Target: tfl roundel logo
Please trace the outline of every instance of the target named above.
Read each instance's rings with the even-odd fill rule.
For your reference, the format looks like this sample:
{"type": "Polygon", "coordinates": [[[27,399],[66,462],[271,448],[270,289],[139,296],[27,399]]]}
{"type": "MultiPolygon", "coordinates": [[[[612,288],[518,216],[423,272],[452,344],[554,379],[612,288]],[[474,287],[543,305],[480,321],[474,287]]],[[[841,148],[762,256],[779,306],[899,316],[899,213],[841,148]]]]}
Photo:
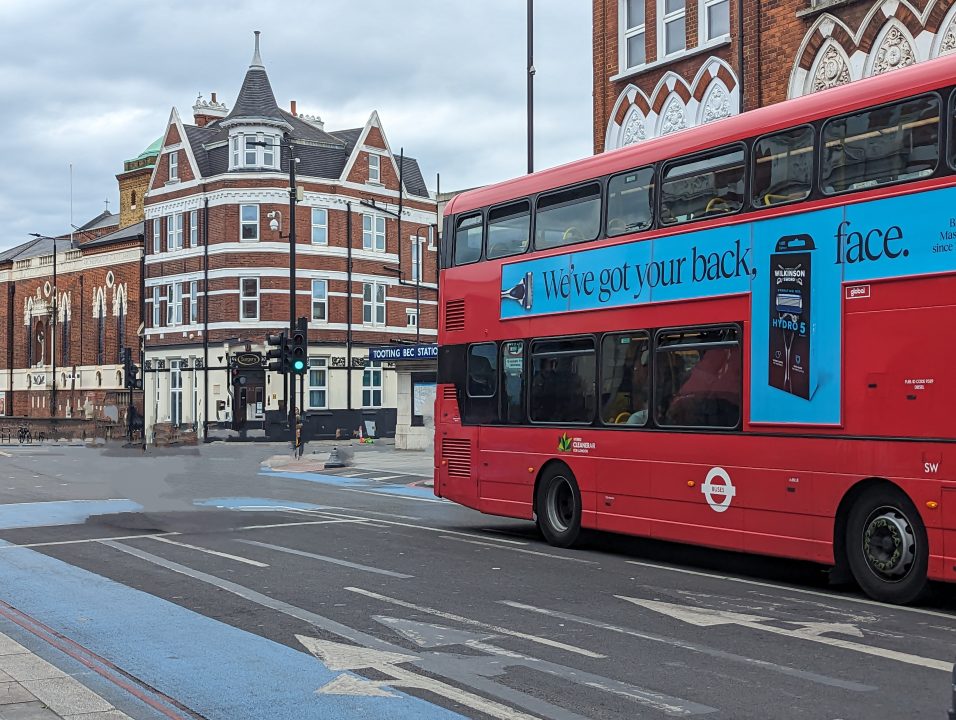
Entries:
{"type": "Polygon", "coordinates": [[[709,471],[701,488],[702,493],[711,509],[719,513],[726,511],[730,506],[735,495],[735,488],[728,473],[722,467],[714,467],[709,471]]]}

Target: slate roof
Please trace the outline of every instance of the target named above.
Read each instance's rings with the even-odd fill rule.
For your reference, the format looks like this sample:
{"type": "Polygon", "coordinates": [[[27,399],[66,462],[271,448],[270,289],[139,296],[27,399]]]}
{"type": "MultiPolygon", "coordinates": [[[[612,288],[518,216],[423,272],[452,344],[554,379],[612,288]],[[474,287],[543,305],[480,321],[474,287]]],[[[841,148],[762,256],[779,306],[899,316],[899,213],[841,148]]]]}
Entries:
{"type": "Polygon", "coordinates": [[[112,226],[118,226],[120,217],[119,214],[110,213],[108,210],[105,210],[94,218],[78,228],[79,231],[87,231],[100,229],[112,226]]]}
{"type": "MultiPolygon", "coordinates": [[[[255,54],[245,77],[234,107],[225,118],[215,120],[204,127],[184,125],[186,136],[196,159],[200,176],[207,177],[229,173],[228,128],[243,122],[255,123],[261,121],[287,127],[296,141],[296,153],[300,160],[297,170],[299,175],[335,180],[339,179],[364,128],[357,128],[328,132],[279,108],[267,74],[259,55],[257,36],[255,54]]],[[[406,187],[410,194],[420,197],[428,197],[428,191],[416,160],[406,157],[403,173],[406,187]]],[[[281,167],[288,167],[288,150],[283,147],[281,167]]],[[[248,172],[243,169],[235,172],[248,172]]]]}
{"type": "MultiPolygon", "coordinates": [[[[39,256],[51,255],[54,247],[54,239],[46,237],[35,238],[0,253],[0,263],[13,262],[39,256]]],[[[72,248],[69,238],[59,238],[55,240],[57,251],[61,252],[72,248]]]]}
{"type": "Polygon", "coordinates": [[[139,222],[93,240],[82,242],[80,247],[85,248],[100,247],[116,243],[141,238],[143,237],[145,224],[143,220],[139,222]]]}

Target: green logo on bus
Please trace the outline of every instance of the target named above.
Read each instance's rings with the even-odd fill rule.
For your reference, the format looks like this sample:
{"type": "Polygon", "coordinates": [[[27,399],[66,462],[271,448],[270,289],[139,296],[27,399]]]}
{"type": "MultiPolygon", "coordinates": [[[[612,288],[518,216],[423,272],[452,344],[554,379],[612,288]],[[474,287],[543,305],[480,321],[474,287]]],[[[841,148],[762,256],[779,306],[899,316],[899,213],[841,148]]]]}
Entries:
{"type": "Polygon", "coordinates": [[[572,448],[572,441],[570,437],[565,433],[558,439],[558,452],[570,452],[572,448]]]}

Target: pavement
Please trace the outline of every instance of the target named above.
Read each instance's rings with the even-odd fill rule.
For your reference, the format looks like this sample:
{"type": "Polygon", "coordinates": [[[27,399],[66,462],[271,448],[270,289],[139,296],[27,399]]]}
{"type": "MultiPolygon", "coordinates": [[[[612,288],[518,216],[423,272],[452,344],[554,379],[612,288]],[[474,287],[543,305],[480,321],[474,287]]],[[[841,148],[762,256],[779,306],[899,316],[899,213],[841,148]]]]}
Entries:
{"type": "Polygon", "coordinates": [[[7,635],[0,633],[0,720],[130,720],[129,716],[118,710],[102,697],[89,689],[78,679],[73,677],[17,642],[7,635]]]}

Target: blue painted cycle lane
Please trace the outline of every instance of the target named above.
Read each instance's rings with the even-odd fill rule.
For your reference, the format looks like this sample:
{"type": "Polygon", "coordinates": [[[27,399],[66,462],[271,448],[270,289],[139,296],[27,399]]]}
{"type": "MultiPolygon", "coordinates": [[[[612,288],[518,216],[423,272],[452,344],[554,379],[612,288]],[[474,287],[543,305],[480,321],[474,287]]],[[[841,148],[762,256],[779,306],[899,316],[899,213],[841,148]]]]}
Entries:
{"type": "Polygon", "coordinates": [[[99,655],[135,677],[211,720],[294,720],[372,718],[443,720],[462,716],[419,699],[396,692],[396,697],[366,697],[317,694],[316,690],[344,673],[331,671],[314,656],[207,617],[167,601],[29,549],[0,542],[0,599],[99,655]]]}

